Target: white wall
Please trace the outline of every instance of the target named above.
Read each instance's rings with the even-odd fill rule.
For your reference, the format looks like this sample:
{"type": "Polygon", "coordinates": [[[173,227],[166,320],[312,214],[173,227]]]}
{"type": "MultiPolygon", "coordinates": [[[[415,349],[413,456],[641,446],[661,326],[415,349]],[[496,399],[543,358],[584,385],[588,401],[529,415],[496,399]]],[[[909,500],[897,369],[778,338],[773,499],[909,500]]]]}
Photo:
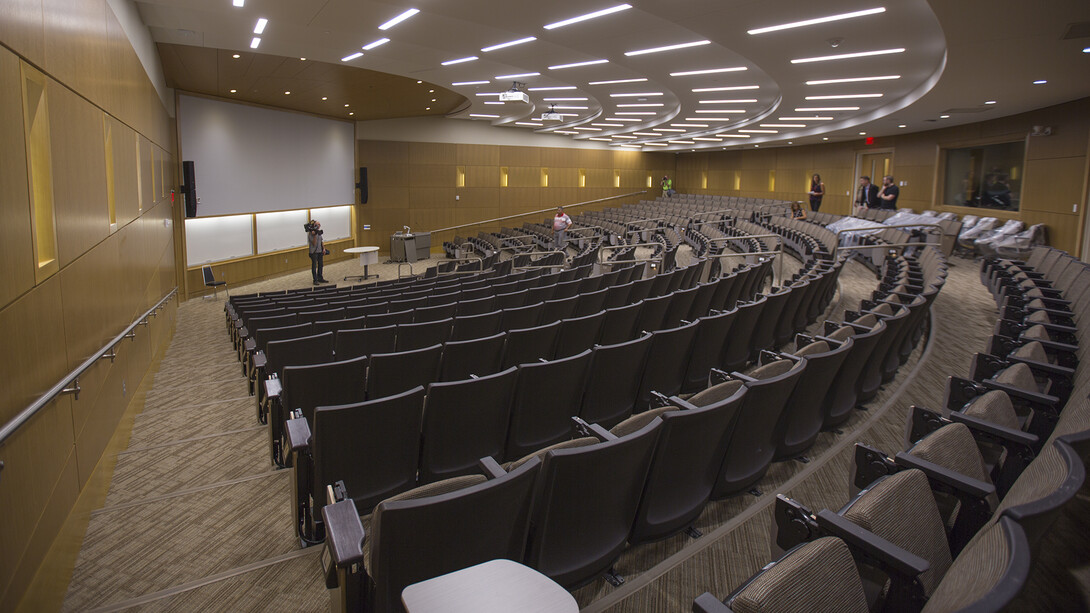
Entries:
{"type": "Polygon", "coordinates": [[[178,120],[182,161],[194,161],[198,216],[220,215],[345,205],[355,203],[355,145],[353,123],[199,97],[182,95],[179,99],[178,120]]]}
{"type": "Polygon", "coordinates": [[[360,140],[427,142],[568,148],[579,149],[618,149],[596,141],[576,141],[567,136],[535,133],[530,128],[493,126],[487,121],[434,117],[364,121],[357,122],[357,135],[360,140]]]}
{"type": "Polygon", "coordinates": [[[120,24],[157,93],[167,110],[169,115],[174,116],[174,97],[173,90],[167,88],[164,74],[158,52],[149,30],[142,20],[133,0],[106,0],[120,24]]]}

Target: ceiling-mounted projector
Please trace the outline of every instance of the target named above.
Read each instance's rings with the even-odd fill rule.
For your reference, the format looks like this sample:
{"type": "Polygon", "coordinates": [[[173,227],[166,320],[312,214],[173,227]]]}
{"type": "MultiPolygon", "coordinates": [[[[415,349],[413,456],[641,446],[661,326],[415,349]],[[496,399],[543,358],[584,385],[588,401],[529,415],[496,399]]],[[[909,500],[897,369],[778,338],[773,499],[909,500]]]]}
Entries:
{"type": "Polygon", "coordinates": [[[499,101],[504,102],[518,102],[529,103],[530,99],[527,93],[513,89],[508,91],[502,92],[499,95],[499,101]]]}
{"type": "Polygon", "coordinates": [[[562,119],[562,115],[559,113],[551,111],[542,113],[540,118],[545,121],[552,120],[558,121],[562,119]]]}

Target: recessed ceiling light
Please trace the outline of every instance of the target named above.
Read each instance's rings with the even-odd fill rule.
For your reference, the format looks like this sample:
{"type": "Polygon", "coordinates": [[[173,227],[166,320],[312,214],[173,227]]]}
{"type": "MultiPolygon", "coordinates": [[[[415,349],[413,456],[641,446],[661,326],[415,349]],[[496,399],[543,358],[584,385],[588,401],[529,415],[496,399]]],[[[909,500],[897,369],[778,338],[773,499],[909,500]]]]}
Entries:
{"type": "Polygon", "coordinates": [[[893,48],[887,49],[869,51],[852,53],[794,59],[790,60],[792,64],[808,63],[855,58],[900,53],[904,52],[906,48],[893,48]]]}
{"type": "Polygon", "coordinates": [[[324,96],[320,99],[323,101],[326,101],[327,99],[328,98],[324,96]]]}
{"type": "Polygon", "coordinates": [[[474,95],[481,97],[494,96],[499,96],[501,92],[478,92],[474,95]]]}
{"type": "Polygon", "coordinates": [[[868,134],[864,131],[861,131],[860,130],[859,135],[865,135],[868,134]]]}
{"type": "Polygon", "coordinates": [[[832,95],[808,96],[805,97],[806,100],[823,100],[846,99],[878,98],[883,97],[883,93],[870,93],[868,94],[854,94],[832,95]]]}
{"type": "Polygon", "coordinates": [[[621,84],[629,83],[646,82],[648,78],[632,78],[630,79],[609,80],[603,81],[599,81],[589,82],[588,85],[598,85],[621,84]]]}
{"type": "Polygon", "coordinates": [[[254,30],[254,34],[262,34],[268,23],[268,19],[264,18],[259,18],[256,23],[254,30]]]}
{"type": "Polygon", "coordinates": [[[586,101],[589,99],[585,97],[546,97],[541,99],[544,101],[586,101]]]}
{"type": "Polygon", "coordinates": [[[710,69],[686,71],[670,73],[670,76],[677,77],[720,73],[744,71],[748,69],[744,66],[740,66],[738,67],[734,67],[710,69]]]}
{"type": "Polygon", "coordinates": [[[624,127],[624,124],[610,123],[593,123],[589,125],[603,127],[624,127]]]}
{"type": "Polygon", "coordinates": [[[688,121],[709,121],[726,122],[733,121],[733,119],[728,117],[713,117],[703,116],[705,117],[685,118],[688,121]]]}
{"type": "Polygon", "coordinates": [[[504,105],[505,103],[501,101],[485,101],[484,104],[489,105],[504,105]]]}
{"type": "Polygon", "coordinates": [[[574,90],[578,88],[574,86],[550,86],[548,87],[534,87],[528,88],[528,91],[549,91],[570,90],[574,90]]]}
{"type": "Polygon", "coordinates": [[[238,92],[237,91],[236,89],[232,89],[228,91],[233,94],[238,92]]]}
{"type": "Polygon", "coordinates": [[[416,82],[417,84],[421,84],[424,82],[421,80],[417,80],[416,82]]]}
{"type": "Polygon", "coordinates": [[[996,101],[994,100],[989,100],[984,102],[985,105],[992,105],[996,104],[996,101]]]}
{"type": "Polygon", "coordinates": [[[708,124],[690,123],[671,123],[670,126],[677,128],[704,128],[709,127],[708,124]]]}
{"type": "Polygon", "coordinates": [[[481,49],[482,52],[488,52],[525,43],[537,40],[536,37],[532,36],[510,41],[487,47],[481,49]]]}
{"type": "Polygon", "coordinates": [[[472,113],[468,116],[472,117],[483,118],[497,118],[501,117],[499,115],[487,114],[476,114],[472,113]]]}
{"type": "Polygon", "coordinates": [[[777,134],[779,130],[759,129],[739,129],[738,132],[741,133],[746,133],[769,134],[777,134]]]}
{"type": "Polygon", "coordinates": [[[554,130],[553,133],[557,134],[572,135],[576,135],[579,133],[572,131],[554,130]]]}
{"type": "Polygon", "coordinates": [[[251,42],[250,44],[250,48],[255,49],[260,45],[261,39],[260,37],[253,37],[251,42]]]}
{"type": "Polygon", "coordinates": [[[751,136],[747,134],[718,134],[718,136],[725,138],[751,138],[751,136]]]}
{"type": "Polygon", "coordinates": [[[715,114],[719,113],[734,114],[744,114],[746,111],[743,109],[698,109],[693,112],[700,114],[715,114]]]}
{"type": "Polygon", "coordinates": [[[710,40],[703,40],[684,43],[644,49],[625,52],[625,56],[635,56],[654,53],[669,51],[706,45],[710,44],[710,40]]]}
{"type": "Polygon", "coordinates": [[[534,127],[542,127],[542,123],[530,122],[515,122],[515,125],[529,126],[534,127]]]}
{"type": "Polygon", "coordinates": [[[665,132],[678,133],[685,132],[685,129],[659,128],[653,128],[652,130],[656,132],[665,132]]]}
{"type": "Polygon", "coordinates": [[[354,116],[354,112],[349,112],[348,116],[349,115],[350,116],[354,116]]]}
{"type": "Polygon", "coordinates": [[[457,86],[478,85],[487,84],[491,82],[488,80],[482,80],[478,81],[474,81],[454,82],[450,84],[453,86],[457,86]]]}
{"type": "Polygon", "coordinates": [[[617,115],[634,116],[653,116],[659,114],[652,111],[617,111],[613,114],[617,115]]]}
{"type": "Polygon", "coordinates": [[[635,136],[623,135],[615,135],[611,138],[618,139],[636,139],[636,137],[635,136]]]}
{"type": "Polygon", "coordinates": [[[548,69],[552,70],[556,70],[602,64],[610,62],[608,59],[597,59],[599,60],[594,60],[579,62],[564,64],[549,66],[548,69]]]}
{"type": "Polygon", "coordinates": [[[619,108],[643,108],[658,107],[662,107],[665,105],[662,103],[634,103],[632,104],[617,104],[616,106],[619,108]]]}
{"type": "Polygon", "coordinates": [[[348,107],[351,105],[347,103],[343,105],[345,106],[343,107],[348,107]]]}
{"type": "Polygon", "coordinates": [[[829,140],[828,137],[823,137],[822,141],[827,141],[829,140]]]}
{"type": "Polygon", "coordinates": [[[608,121],[634,122],[639,122],[646,121],[641,119],[624,117],[606,117],[605,119],[608,121]]]}
{"type": "Polygon", "coordinates": [[[445,61],[440,64],[443,66],[447,66],[462,63],[478,60],[478,56],[469,56],[461,58],[445,61]]]}
{"type": "Polygon", "coordinates": [[[430,111],[431,109],[431,107],[427,107],[424,109],[430,111]]]}
{"type": "Polygon", "coordinates": [[[390,41],[390,38],[381,38],[368,44],[361,48],[366,51],[371,50],[380,46],[390,41]]]}
{"type": "Polygon", "coordinates": [[[761,127],[772,128],[802,128],[806,127],[806,124],[796,123],[763,123],[758,125],[761,127]]]}
{"type": "Polygon", "coordinates": [[[436,102],[437,100],[436,98],[432,98],[431,101],[432,102],[436,102]]]}
{"type": "Polygon", "coordinates": [[[291,93],[291,91],[284,91],[285,96],[286,95],[290,95],[291,93]]]}
{"type": "Polygon", "coordinates": [[[588,110],[588,106],[574,106],[558,105],[554,105],[551,107],[555,109],[568,110],[588,110]]]}
{"type": "Polygon", "coordinates": [[[650,97],[661,96],[664,94],[661,92],[641,92],[636,93],[618,93],[610,94],[610,97],[615,98],[638,97],[650,97]]]}
{"type": "Polygon", "coordinates": [[[793,141],[788,141],[788,144],[793,144],[793,141]]]}
{"type": "Polygon", "coordinates": [[[744,86],[731,86],[707,88],[698,88],[690,90],[694,93],[714,92],[723,91],[735,91],[759,89],[759,85],[746,85],[744,86]]]}
{"type": "Polygon", "coordinates": [[[420,12],[419,9],[411,8],[396,16],[378,27],[381,30],[386,30],[406,20],[420,12]]]}
{"type": "Polygon", "coordinates": [[[1033,81],[1033,84],[1038,85],[1047,83],[1047,80],[1041,79],[1042,80],[1037,80],[1033,81]]]}
{"type": "Polygon", "coordinates": [[[881,76],[874,76],[862,77],[844,78],[806,81],[806,85],[817,85],[834,84],[860,82],[878,81],[883,80],[894,80],[902,77],[899,75],[885,75],[881,76]]]}
{"type": "Polygon", "coordinates": [[[779,117],[778,120],[781,121],[830,121],[834,119],[833,117],[823,116],[802,116],[798,117],[779,117]]]}
{"type": "Polygon", "coordinates": [[[759,148],[759,144],[755,144],[754,146],[755,148],[759,148]]]}
{"type": "Polygon", "coordinates": [[[905,128],[908,126],[905,124],[900,124],[896,127],[901,128],[905,128]]]}
{"type": "Polygon", "coordinates": [[[348,62],[363,56],[364,54],[361,52],[357,52],[352,54],[341,59],[342,62],[348,62]]]}
{"type": "Polygon", "coordinates": [[[605,142],[610,142],[611,138],[597,137],[589,137],[588,140],[598,141],[605,142]]]}
{"type": "Polygon", "coordinates": [[[601,128],[591,127],[584,127],[580,126],[582,127],[574,127],[573,130],[582,131],[594,131],[599,132],[603,130],[601,128]]]}
{"type": "Polygon", "coordinates": [[[667,143],[655,142],[646,142],[648,143],[643,143],[643,146],[654,146],[661,147],[668,146],[668,144],[667,143]]]}
{"type": "Polygon", "coordinates": [[[300,61],[305,61],[308,59],[305,57],[300,57],[300,61]]]}
{"type": "Polygon", "coordinates": [[[244,5],[244,1],[246,0],[233,0],[233,6],[238,7],[243,7],[244,5]]]}
{"type": "Polygon", "coordinates": [[[794,112],[820,112],[843,111],[855,111],[861,108],[857,106],[844,106],[840,107],[796,107],[794,112]]]}
{"type": "Polygon", "coordinates": [[[433,89],[428,89],[429,93],[434,93],[435,90],[433,89]]]}
{"type": "Polygon", "coordinates": [[[691,145],[696,143],[694,141],[682,140],[669,140],[668,143],[673,144],[687,144],[691,145]]]}
{"type": "Polygon", "coordinates": [[[1090,47],[1086,47],[1082,49],[1083,54],[1084,53],[1090,53],[1090,47]]]}
{"type": "Polygon", "coordinates": [[[739,103],[737,104],[748,103],[755,103],[759,100],[755,99],[722,99],[720,100],[702,100],[697,103],[702,104],[732,104],[739,103]]]}
{"type": "Polygon", "coordinates": [[[622,4],[590,13],[574,17],[561,21],[548,24],[542,27],[548,30],[554,29],[591,19],[615,13],[632,8],[630,4],[622,4]]]}
{"type": "Polygon", "coordinates": [[[232,58],[233,57],[235,59],[239,59],[241,57],[240,54],[233,54],[232,58]]]}
{"type": "Polygon", "coordinates": [[[950,117],[951,116],[947,115],[943,114],[945,115],[940,115],[940,119],[946,119],[950,117]]]}
{"type": "Polygon", "coordinates": [[[766,27],[749,30],[746,32],[751,35],[756,35],[776,31],[825,23],[881,13],[886,11],[885,7],[879,7],[857,11],[833,15],[766,27]]]}
{"type": "Polygon", "coordinates": [[[656,137],[660,136],[660,134],[653,132],[633,132],[631,133],[635,136],[647,136],[656,137]]]}

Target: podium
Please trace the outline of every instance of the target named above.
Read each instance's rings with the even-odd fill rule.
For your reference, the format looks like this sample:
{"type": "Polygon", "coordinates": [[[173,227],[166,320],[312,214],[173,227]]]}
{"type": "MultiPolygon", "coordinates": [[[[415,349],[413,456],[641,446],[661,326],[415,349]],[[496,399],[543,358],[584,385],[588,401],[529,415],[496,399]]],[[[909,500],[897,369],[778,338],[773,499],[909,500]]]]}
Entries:
{"type": "Polygon", "coordinates": [[[430,258],[431,239],[430,232],[420,232],[422,233],[408,234],[396,233],[391,236],[390,251],[391,262],[406,262],[413,263],[419,260],[430,258]]]}

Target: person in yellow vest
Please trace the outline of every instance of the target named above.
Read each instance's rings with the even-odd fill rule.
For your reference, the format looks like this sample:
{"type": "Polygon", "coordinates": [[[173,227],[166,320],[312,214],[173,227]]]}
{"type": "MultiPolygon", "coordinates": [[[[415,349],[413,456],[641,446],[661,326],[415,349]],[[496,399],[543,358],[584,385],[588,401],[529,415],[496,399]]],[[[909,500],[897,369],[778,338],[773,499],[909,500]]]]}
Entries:
{"type": "Polygon", "coordinates": [[[669,197],[677,193],[672,187],[672,180],[668,176],[664,176],[661,182],[661,186],[663,193],[663,197],[669,197]]]}

